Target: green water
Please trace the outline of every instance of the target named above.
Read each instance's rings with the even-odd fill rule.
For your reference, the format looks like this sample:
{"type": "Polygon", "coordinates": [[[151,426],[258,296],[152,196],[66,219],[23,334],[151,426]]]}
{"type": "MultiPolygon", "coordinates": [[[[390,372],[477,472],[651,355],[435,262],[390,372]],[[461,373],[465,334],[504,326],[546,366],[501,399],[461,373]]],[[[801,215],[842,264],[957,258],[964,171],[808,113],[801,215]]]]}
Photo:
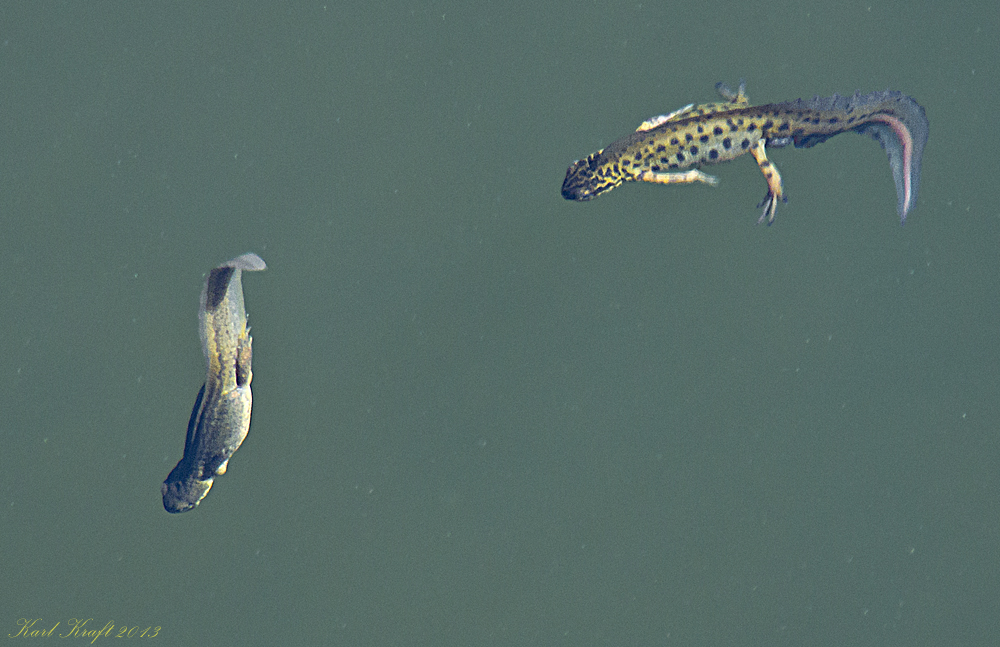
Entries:
{"type": "Polygon", "coordinates": [[[0,635],[17,633],[22,618],[66,634],[72,618],[91,619],[84,628],[161,627],[153,645],[987,645],[995,643],[1000,591],[998,242],[996,38],[1000,17],[995,3],[806,4],[460,3],[279,4],[269,9],[54,3],[21,3],[0,10],[0,441],[0,635]],[[566,167],[657,114],[715,99],[714,82],[742,79],[753,103],[890,88],[910,94],[926,108],[930,126],[918,203],[901,228],[886,155],[869,139],[847,134],[808,150],[774,150],[789,198],[771,227],[755,226],[764,182],[750,157],[712,169],[719,187],[628,185],[587,204],[567,202],[558,194],[566,167]],[[243,279],[254,340],[254,413],[249,437],[198,509],[180,516],[162,510],[159,486],[181,455],[188,416],[205,372],[195,324],[204,273],[246,250],[262,255],[269,270],[243,279]]]}

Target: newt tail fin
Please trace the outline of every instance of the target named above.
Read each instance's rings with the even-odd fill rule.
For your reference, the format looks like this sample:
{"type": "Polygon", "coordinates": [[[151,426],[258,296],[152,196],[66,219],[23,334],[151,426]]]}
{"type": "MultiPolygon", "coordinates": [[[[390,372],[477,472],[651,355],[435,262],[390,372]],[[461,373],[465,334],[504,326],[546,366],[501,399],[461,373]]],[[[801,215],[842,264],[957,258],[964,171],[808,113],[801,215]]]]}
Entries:
{"type": "Polygon", "coordinates": [[[875,95],[882,95],[882,109],[871,117],[870,121],[854,129],[857,133],[869,135],[878,141],[886,151],[897,189],[898,211],[903,225],[907,214],[916,201],[919,185],[923,150],[928,137],[929,127],[924,109],[911,98],[898,92],[882,92],[875,95]]]}
{"type": "MultiPolygon", "coordinates": [[[[835,96],[802,101],[801,105],[812,109],[842,111],[848,123],[854,124],[843,129],[871,136],[880,143],[887,154],[897,190],[898,206],[901,223],[905,224],[906,216],[916,201],[919,185],[923,150],[928,137],[929,129],[928,121],[923,107],[910,97],[896,91],[884,91],[863,95],[857,93],[849,97],[835,96]]],[[[837,133],[831,132],[806,136],[795,140],[796,147],[810,147],[837,133]]]]}

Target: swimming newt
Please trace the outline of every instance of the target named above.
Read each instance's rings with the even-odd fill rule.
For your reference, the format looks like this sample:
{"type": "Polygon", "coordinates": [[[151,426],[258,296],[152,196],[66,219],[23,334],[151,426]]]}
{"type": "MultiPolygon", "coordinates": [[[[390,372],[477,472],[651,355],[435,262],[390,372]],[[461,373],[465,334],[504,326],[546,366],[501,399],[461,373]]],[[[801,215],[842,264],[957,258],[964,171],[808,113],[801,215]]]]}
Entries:
{"type": "Polygon", "coordinates": [[[820,97],[756,106],[750,106],[742,83],[736,94],[720,83],[716,87],[725,102],[686,106],[672,113],[647,120],[633,133],[573,164],[568,169],[562,188],[563,198],[580,201],[589,200],[626,182],[639,181],[665,184],[700,182],[715,185],[718,179],[699,170],[699,166],[729,161],[747,152],[753,156],[767,183],[767,193],[758,207],[764,207],[759,222],[773,222],[778,201],[787,201],[779,172],[766,155],[765,149],[779,147],[792,143],[798,148],[808,148],[842,132],[852,131],[870,136],[879,141],[887,153],[897,189],[898,210],[902,223],[916,200],[919,183],[922,154],[928,135],[928,122],[923,108],[912,98],[895,91],[883,91],[864,95],[820,97]]]}
{"type": "Polygon", "coordinates": [[[168,476],[161,488],[164,508],[171,513],[185,512],[197,506],[212,487],[215,477],[225,474],[229,460],[242,443],[249,430],[252,402],[251,384],[252,341],[247,324],[241,280],[241,271],[257,271],[267,269],[264,262],[257,254],[247,253],[220,265],[209,273],[200,297],[199,318],[200,335],[207,366],[206,379],[199,392],[189,420],[183,456],[168,476]]]}

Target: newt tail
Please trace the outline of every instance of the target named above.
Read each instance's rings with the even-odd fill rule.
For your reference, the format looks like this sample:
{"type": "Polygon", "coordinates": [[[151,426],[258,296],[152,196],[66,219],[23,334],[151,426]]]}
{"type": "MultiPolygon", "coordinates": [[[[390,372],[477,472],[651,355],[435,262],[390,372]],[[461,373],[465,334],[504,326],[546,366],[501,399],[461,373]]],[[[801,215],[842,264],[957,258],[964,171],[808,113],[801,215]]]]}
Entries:
{"type": "Polygon", "coordinates": [[[765,149],[794,144],[796,148],[809,148],[835,135],[849,131],[873,137],[886,149],[897,190],[898,212],[903,223],[917,198],[923,149],[928,137],[928,122],[923,107],[910,97],[895,91],[883,91],[864,95],[820,97],[750,107],[742,84],[736,94],[721,84],[716,85],[725,102],[686,106],[672,113],[646,120],[635,132],[569,166],[562,188],[563,198],[585,202],[628,181],[663,183],[717,183],[718,179],[699,170],[702,165],[726,162],[748,152],[753,156],[767,183],[767,192],[759,207],[764,207],[759,222],[773,222],[778,202],[786,201],[779,172],[766,156],[765,149]]]}

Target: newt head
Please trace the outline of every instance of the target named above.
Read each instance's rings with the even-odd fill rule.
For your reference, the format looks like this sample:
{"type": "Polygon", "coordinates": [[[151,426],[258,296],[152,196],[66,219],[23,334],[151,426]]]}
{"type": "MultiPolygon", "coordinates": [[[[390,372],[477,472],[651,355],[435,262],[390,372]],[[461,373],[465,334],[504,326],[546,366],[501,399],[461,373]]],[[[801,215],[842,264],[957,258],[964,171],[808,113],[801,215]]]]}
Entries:
{"type": "Polygon", "coordinates": [[[603,150],[592,154],[586,158],[575,162],[568,168],[561,192],[562,196],[568,200],[587,201],[620,185],[624,179],[616,169],[601,160],[603,150]]]}
{"type": "Polygon", "coordinates": [[[164,508],[171,513],[179,513],[188,511],[196,507],[207,494],[214,482],[213,478],[203,479],[189,472],[185,472],[185,466],[178,464],[170,474],[161,487],[164,508]]]}

